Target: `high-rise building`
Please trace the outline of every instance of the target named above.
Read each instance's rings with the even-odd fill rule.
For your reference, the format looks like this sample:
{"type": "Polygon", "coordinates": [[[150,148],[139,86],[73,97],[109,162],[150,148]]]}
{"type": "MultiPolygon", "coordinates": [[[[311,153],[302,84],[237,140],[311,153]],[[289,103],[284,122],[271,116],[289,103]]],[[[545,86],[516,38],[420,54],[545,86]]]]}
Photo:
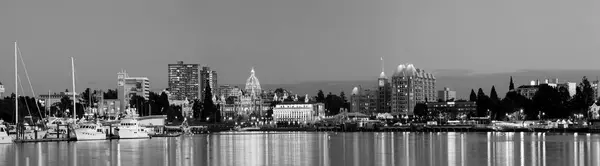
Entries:
{"type": "Polygon", "coordinates": [[[395,113],[399,113],[405,115],[413,115],[415,105],[418,103],[423,103],[427,101],[436,99],[435,85],[436,79],[433,74],[425,72],[424,70],[415,68],[412,64],[403,65],[403,64],[398,66],[392,77],[391,108],[391,112],[395,113]]]}
{"type": "Polygon", "coordinates": [[[120,111],[124,111],[129,104],[129,100],[130,100],[132,96],[139,96],[143,97],[147,100],[149,99],[150,87],[150,83],[148,77],[129,77],[126,71],[122,71],[118,73],[118,80],[117,78],[118,86],[118,98],[120,102],[120,111]]]}
{"type": "Polygon", "coordinates": [[[169,90],[172,94],[172,98],[176,100],[180,100],[189,99],[189,100],[196,99],[200,99],[201,90],[200,85],[200,72],[198,64],[184,64],[183,61],[179,61],[175,64],[168,64],[169,82],[168,81],[169,90]]]}
{"type": "Polygon", "coordinates": [[[200,72],[200,97],[201,95],[200,100],[204,100],[205,89],[207,85],[207,80],[211,88],[211,94],[213,95],[217,95],[216,92],[218,92],[217,79],[217,72],[210,69],[210,67],[206,66],[202,66],[202,68],[200,72]]]}
{"type": "Polygon", "coordinates": [[[5,90],[3,85],[0,81],[0,97],[2,97],[4,92],[5,92],[5,90]]]}
{"type": "Polygon", "coordinates": [[[452,101],[456,99],[456,91],[451,91],[450,88],[445,87],[444,90],[440,90],[437,95],[440,102],[452,101]]]}

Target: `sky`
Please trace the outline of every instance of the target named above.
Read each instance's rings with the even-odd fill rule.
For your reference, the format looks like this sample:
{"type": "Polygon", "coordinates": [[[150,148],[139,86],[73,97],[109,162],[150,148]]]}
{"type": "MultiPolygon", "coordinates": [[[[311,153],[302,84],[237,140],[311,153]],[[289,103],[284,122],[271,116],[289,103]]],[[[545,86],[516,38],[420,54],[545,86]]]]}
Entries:
{"type": "MultiPolygon", "coordinates": [[[[167,64],[179,61],[208,65],[219,73],[219,84],[244,84],[253,66],[262,84],[281,84],[325,80],[374,80],[381,72],[380,57],[384,57],[386,73],[390,76],[398,64],[409,63],[428,71],[465,69],[480,72],[502,72],[526,69],[598,69],[600,56],[600,1],[594,0],[565,1],[561,0],[513,0],[493,1],[471,0],[369,0],[150,0],[1,0],[0,6],[0,80],[11,93],[14,88],[14,40],[18,42],[36,94],[71,89],[70,57],[75,57],[75,63],[78,91],[86,87],[103,89],[116,87],[116,73],[124,68],[132,76],[144,76],[149,78],[153,89],[167,88],[167,64]]],[[[28,89],[28,82],[23,82],[24,89],[28,89]]]]}

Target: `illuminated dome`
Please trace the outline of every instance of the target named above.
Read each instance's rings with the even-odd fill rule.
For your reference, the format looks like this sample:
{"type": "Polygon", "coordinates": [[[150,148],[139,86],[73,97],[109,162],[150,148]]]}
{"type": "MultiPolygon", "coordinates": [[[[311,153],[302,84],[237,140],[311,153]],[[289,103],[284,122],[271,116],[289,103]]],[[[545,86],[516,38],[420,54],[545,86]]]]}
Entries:
{"type": "Polygon", "coordinates": [[[405,65],[402,64],[398,66],[394,73],[394,76],[403,76],[404,74],[405,69],[406,69],[405,65]]]}
{"type": "Polygon", "coordinates": [[[359,91],[358,87],[354,87],[352,91],[352,95],[358,95],[359,91]]]}
{"type": "Polygon", "coordinates": [[[255,75],[255,71],[254,68],[252,68],[250,77],[247,79],[245,89],[246,92],[251,94],[252,95],[256,96],[260,96],[261,92],[262,92],[259,80],[258,79],[255,75]]]}
{"type": "Polygon", "coordinates": [[[407,76],[416,76],[417,74],[417,72],[413,64],[408,64],[405,70],[406,77],[407,76]]]}

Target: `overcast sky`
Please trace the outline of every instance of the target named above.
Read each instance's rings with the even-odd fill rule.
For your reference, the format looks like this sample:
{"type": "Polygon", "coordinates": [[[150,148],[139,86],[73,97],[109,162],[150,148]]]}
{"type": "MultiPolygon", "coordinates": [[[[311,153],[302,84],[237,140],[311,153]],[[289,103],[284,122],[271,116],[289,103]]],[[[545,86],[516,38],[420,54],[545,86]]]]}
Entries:
{"type": "Polygon", "coordinates": [[[447,0],[194,0],[1,0],[0,6],[0,80],[11,93],[14,85],[13,42],[18,41],[36,92],[45,94],[48,90],[61,91],[71,87],[69,56],[75,57],[78,87],[116,88],[116,72],[122,68],[127,70],[130,76],[150,77],[152,88],[165,88],[167,84],[167,64],[181,60],[187,63],[207,64],[219,73],[219,84],[243,84],[249,75],[250,68],[254,66],[262,84],[275,84],[322,80],[360,80],[375,79],[380,73],[380,57],[384,57],[388,76],[399,63],[411,63],[428,71],[448,69],[466,69],[484,72],[498,72],[525,69],[598,69],[600,57],[600,1],[594,0],[567,1],[563,0],[506,0],[498,1],[464,0],[451,1],[447,0]]]}

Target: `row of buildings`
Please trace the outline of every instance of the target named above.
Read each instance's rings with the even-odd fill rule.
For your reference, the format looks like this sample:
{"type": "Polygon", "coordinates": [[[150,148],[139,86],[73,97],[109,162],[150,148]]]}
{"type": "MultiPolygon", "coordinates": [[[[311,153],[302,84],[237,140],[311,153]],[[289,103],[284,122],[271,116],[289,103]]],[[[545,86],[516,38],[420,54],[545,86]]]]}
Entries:
{"type": "Polygon", "coordinates": [[[401,64],[396,68],[390,80],[385,74],[383,70],[378,78],[377,88],[364,88],[361,86],[356,87],[352,90],[352,94],[350,98],[351,106],[350,111],[363,113],[368,115],[372,115],[380,113],[390,113],[400,115],[413,115],[415,105],[418,103],[435,102],[439,100],[444,102],[456,99],[456,92],[446,88],[441,91],[436,91],[436,80],[435,75],[426,71],[415,67],[413,64],[401,64]]]}
{"type": "MultiPolygon", "coordinates": [[[[540,85],[545,84],[555,88],[566,88],[568,91],[570,96],[573,97],[576,93],[576,89],[579,85],[575,82],[564,81],[560,81],[557,77],[556,79],[551,79],[553,80],[546,79],[542,82],[538,80],[532,80],[529,85],[522,85],[515,89],[516,92],[525,97],[529,99],[532,99],[535,95],[535,94],[538,90],[540,85]]],[[[594,91],[594,96],[593,97],[594,99],[598,99],[599,95],[599,81],[597,80],[591,82],[591,86],[594,91]]]]}

